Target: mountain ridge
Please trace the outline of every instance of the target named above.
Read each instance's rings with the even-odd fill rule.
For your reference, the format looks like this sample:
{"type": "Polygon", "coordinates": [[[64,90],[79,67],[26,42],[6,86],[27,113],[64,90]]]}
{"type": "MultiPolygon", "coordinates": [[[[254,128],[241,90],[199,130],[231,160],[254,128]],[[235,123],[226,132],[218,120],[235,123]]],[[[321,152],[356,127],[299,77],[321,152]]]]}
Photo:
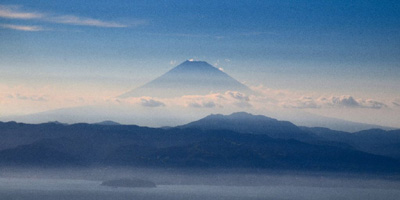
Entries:
{"type": "Polygon", "coordinates": [[[12,122],[0,123],[0,166],[37,166],[41,167],[70,165],[86,166],[164,167],[183,168],[256,168],[331,171],[365,172],[382,173],[400,173],[400,158],[393,154],[400,143],[400,130],[388,131],[373,129],[357,133],[337,132],[329,132],[330,129],[298,127],[289,122],[281,121],[261,115],[254,115],[247,113],[241,112],[228,115],[209,115],[213,119],[228,119],[232,121],[228,125],[242,126],[247,130],[246,124],[252,126],[261,122],[261,129],[256,128],[251,132],[236,128],[228,131],[224,126],[212,128],[192,127],[151,128],[132,125],[118,125],[108,126],[84,123],[72,124],[45,123],[41,124],[27,124],[12,122]],[[368,142],[361,146],[351,140],[363,137],[368,142]],[[283,129],[269,129],[273,132],[264,132],[270,128],[266,125],[281,125],[283,129]],[[385,145],[392,149],[378,151],[373,147],[385,145]],[[308,140],[301,141],[305,133],[310,134],[308,140]],[[348,146],[340,144],[341,141],[347,142],[348,146]],[[293,134],[299,134],[297,138],[293,139],[293,134]],[[282,137],[273,139],[274,134],[282,137]],[[244,122],[241,125],[237,120],[244,122]],[[283,131],[296,131],[288,133],[283,131]]]}
{"type": "Polygon", "coordinates": [[[199,120],[177,127],[182,128],[199,128],[204,130],[223,129],[244,133],[257,134],[264,134],[269,136],[273,138],[286,139],[296,139],[301,141],[314,138],[313,136],[303,131],[298,127],[292,123],[288,121],[282,121],[262,115],[253,115],[249,113],[245,112],[236,112],[229,115],[223,115],[219,114],[213,115],[209,115],[199,120]]]}

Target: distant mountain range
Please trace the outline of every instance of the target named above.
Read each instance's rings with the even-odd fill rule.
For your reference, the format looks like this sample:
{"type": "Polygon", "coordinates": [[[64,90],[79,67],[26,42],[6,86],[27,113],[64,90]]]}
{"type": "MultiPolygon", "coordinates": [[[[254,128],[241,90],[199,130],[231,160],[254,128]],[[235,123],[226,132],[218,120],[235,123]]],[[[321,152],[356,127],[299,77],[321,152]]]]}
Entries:
{"type": "MultiPolygon", "coordinates": [[[[57,120],[61,123],[78,123],[82,122],[91,123],[96,123],[110,120],[126,124],[138,124],[142,126],[158,127],[169,126],[176,126],[188,123],[195,120],[208,115],[212,110],[207,109],[189,108],[185,108],[185,110],[172,110],[168,108],[163,108],[147,109],[144,107],[104,106],[85,106],[81,107],[64,108],[26,115],[16,116],[0,117],[0,121],[15,121],[27,123],[40,123],[57,120]]],[[[321,116],[299,111],[295,116],[289,114],[273,113],[269,113],[275,118],[284,119],[298,126],[317,127],[325,127],[334,130],[349,132],[356,132],[369,129],[376,129],[391,130],[396,129],[391,127],[385,127],[377,125],[354,122],[321,116]]]]}
{"type": "Polygon", "coordinates": [[[223,93],[227,91],[237,91],[249,95],[255,93],[245,85],[236,80],[224,72],[204,61],[189,61],[189,60],[182,63],[156,79],[149,82],[144,85],[119,96],[122,98],[131,97],[151,96],[149,97],[179,97],[185,95],[204,95],[212,93],[223,93]]]}
{"type": "Polygon", "coordinates": [[[12,122],[0,122],[0,166],[46,167],[77,166],[85,167],[96,166],[155,167],[191,168],[241,168],[298,170],[385,173],[400,173],[400,130],[390,131],[375,129],[354,133],[343,132],[322,128],[298,127],[289,122],[247,113],[234,113],[230,115],[211,115],[199,120],[179,127],[161,128],[150,128],[131,125],[120,125],[110,121],[98,124],[75,124],[69,125],[51,122],[42,124],[27,124],[12,122]]]}

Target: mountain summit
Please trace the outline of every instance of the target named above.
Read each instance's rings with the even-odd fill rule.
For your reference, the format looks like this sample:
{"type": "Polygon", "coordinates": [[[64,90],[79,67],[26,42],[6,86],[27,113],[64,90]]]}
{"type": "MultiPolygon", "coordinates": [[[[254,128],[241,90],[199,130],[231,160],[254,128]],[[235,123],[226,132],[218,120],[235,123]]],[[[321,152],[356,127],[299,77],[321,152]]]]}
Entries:
{"type": "Polygon", "coordinates": [[[191,61],[187,60],[156,79],[144,85],[119,96],[121,98],[145,96],[158,97],[177,97],[185,95],[204,95],[212,93],[222,93],[228,91],[237,91],[246,94],[250,94],[254,93],[253,91],[243,84],[231,77],[229,75],[204,61],[191,61]]]}

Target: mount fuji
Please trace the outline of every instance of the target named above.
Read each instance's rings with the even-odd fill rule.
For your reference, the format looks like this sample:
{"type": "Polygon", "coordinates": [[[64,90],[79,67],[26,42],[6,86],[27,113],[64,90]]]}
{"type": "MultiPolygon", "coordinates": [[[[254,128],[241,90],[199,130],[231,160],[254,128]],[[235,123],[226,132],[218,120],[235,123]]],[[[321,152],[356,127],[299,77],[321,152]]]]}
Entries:
{"type": "Polygon", "coordinates": [[[212,93],[223,93],[227,91],[237,91],[249,95],[255,93],[250,88],[236,80],[224,72],[209,64],[203,61],[191,61],[187,60],[161,76],[149,82],[144,85],[130,91],[119,96],[121,98],[146,96],[163,98],[176,97],[187,95],[204,95],[212,93]]]}

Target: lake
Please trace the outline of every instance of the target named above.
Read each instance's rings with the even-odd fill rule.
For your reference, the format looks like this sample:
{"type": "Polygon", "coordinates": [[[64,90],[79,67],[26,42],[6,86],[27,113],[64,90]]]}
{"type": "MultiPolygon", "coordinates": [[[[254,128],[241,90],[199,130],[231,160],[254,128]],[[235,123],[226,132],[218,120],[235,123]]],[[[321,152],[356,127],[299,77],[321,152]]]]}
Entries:
{"type": "MultiPolygon", "coordinates": [[[[197,185],[163,184],[159,185],[155,188],[116,188],[100,186],[101,181],[93,180],[65,179],[22,178],[8,177],[0,178],[0,199],[9,200],[65,200],[73,199],[78,200],[101,200],[110,199],[115,200],[136,199],[152,199],[156,200],[181,199],[190,199],[194,200],[201,199],[268,199],[289,200],[293,199],[316,200],[332,199],[367,200],[377,199],[396,200],[400,199],[400,188],[391,187],[387,188],[380,187],[376,188],[367,187],[362,184],[350,186],[346,185],[342,187],[340,186],[328,187],[293,185],[268,185],[246,186],[202,185],[197,185]]],[[[332,180],[324,179],[325,183],[332,180]]]]}

